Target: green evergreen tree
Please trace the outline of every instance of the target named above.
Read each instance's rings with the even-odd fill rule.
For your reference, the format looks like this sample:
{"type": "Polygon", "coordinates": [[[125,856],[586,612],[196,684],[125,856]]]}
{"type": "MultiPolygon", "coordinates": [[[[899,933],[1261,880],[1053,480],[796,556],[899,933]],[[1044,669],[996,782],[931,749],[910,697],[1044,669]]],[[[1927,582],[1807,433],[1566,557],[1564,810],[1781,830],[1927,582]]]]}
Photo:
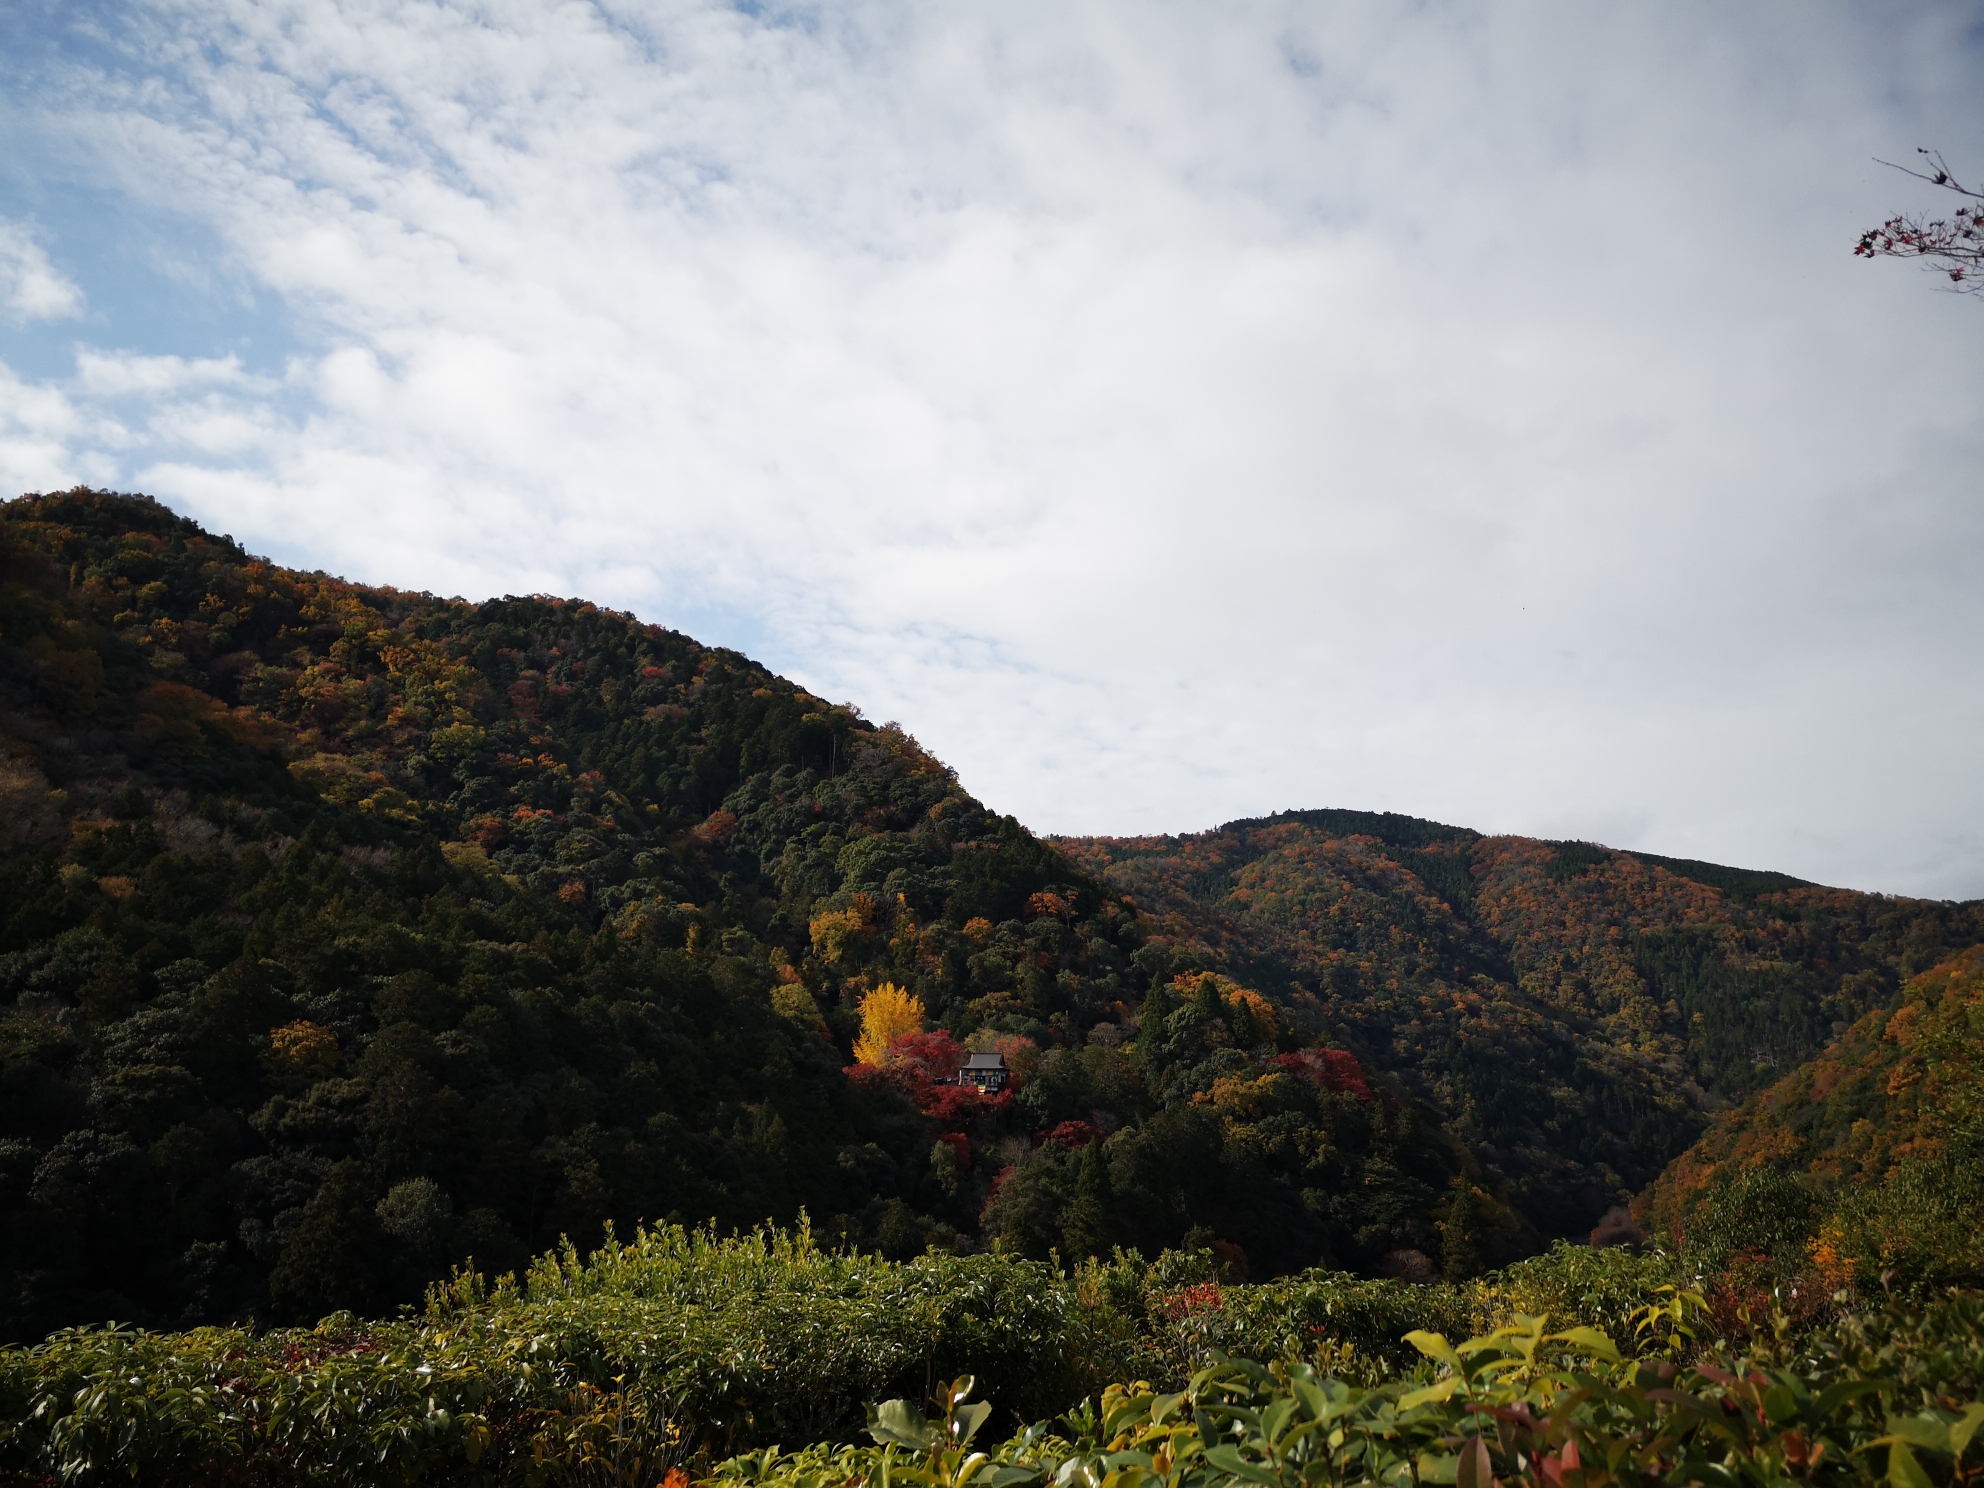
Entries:
{"type": "Polygon", "coordinates": [[[342,1307],[355,1310],[376,1305],[376,1279],[385,1237],[376,1211],[379,1198],[359,1161],[347,1159],[335,1165],[324,1184],[305,1207],[270,1276],[269,1289],[277,1305],[301,1322],[342,1307]]]}
{"type": "Polygon", "coordinates": [[[1451,1197],[1439,1225],[1442,1235],[1442,1278],[1450,1283],[1470,1279],[1482,1272],[1483,1264],[1480,1230],[1482,1212],[1476,1192],[1463,1176],[1454,1181],[1451,1197]]]}
{"type": "Polygon", "coordinates": [[[1098,1256],[1107,1252],[1112,1240],[1112,1190],[1107,1165],[1098,1142],[1091,1142],[1083,1152],[1077,1174],[1074,1195],[1063,1231],[1062,1250],[1071,1258],[1098,1256]]]}

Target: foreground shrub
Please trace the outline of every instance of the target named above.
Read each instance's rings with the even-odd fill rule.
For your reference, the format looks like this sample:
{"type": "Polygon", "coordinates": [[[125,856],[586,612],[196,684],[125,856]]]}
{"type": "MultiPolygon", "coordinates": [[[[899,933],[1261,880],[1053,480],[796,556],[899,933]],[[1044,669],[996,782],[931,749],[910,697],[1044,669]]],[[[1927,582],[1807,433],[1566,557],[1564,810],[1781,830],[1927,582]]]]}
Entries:
{"type": "Polygon", "coordinates": [[[311,1330],[203,1329],[171,1336],[113,1328],[62,1332],[39,1347],[0,1354],[0,1469],[83,1481],[113,1477],[175,1483],[555,1482],[615,1461],[651,1485],[671,1464],[774,1441],[848,1437],[860,1429],[865,1402],[896,1393],[922,1398],[953,1373],[975,1373],[1008,1419],[1052,1415],[1120,1373],[1129,1329],[1096,1296],[1049,1265],[1004,1257],[929,1255],[904,1263],[817,1247],[806,1229],[729,1239],[664,1226],[580,1258],[571,1247],[540,1260],[521,1283],[490,1285],[471,1273],[432,1293],[425,1318],[367,1325],[340,1313],[311,1330]]]}
{"type": "Polygon", "coordinates": [[[425,1316],[368,1324],[341,1313],[308,1330],[205,1329],[169,1336],[115,1328],[63,1332],[39,1347],[0,1353],[0,1469],[27,1480],[258,1484],[658,1482],[666,1472],[782,1442],[849,1442],[861,1432],[868,1401],[933,1398],[943,1381],[970,1374],[999,1428],[1050,1420],[1117,1381],[1144,1379],[1177,1386],[1227,1354],[1283,1360],[1360,1389],[1388,1386],[1424,1363],[1405,1336],[1415,1330],[1465,1337],[1538,1297],[1561,1303],[1565,1320],[1608,1317],[1654,1297],[1672,1265],[1619,1252],[1565,1252],[1458,1289],[1311,1272],[1253,1287],[1221,1283],[1210,1252],[1168,1253],[1151,1263],[1128,1251],[1065,1273],[1050,1264],[1004,1256],[929,1254],[904,1263],[817,1247],[805,1227],[729,1239],[662,1226],[580,1257],[572,1247],[540,1259],[519,1283],[465,1274],[431,1294],[425,1316]]]}
{"type": "Polygon", "coordinates": [[[1623,1246],[1598,1248],[1557,1241],[1547,1253],[1512,1264],[1489,1278],[1476,1292],[1478,1311],[1475,1327],[1481,1330],[1506,1323],[1523,1314],[1546,1315],[1565,1323],[1595,1328],[1619,1340],[1633,1337],[1643,1309],[1664,1293],[1696,1281],[1676,1257],[1660,1248],[1639,1251],[1623,1246]]]}
{"type": "Polygon", "coordinates": [[[971,1372],[1000,1410],[1024,1419],[1060,1410],[1121,1372],[1105,1306],[1080,1305],[1077,1288],[1050,1265],[1010,1257],[932,1253],[901,1263],[816,1246],[805,1227],[732,1241],[670,1227],[653,1229],[580,1260],[571,1249],[537,1262],[523,1288],[486,1295],[472,1282],[436,1296],[429,1315],[438,1321],[452,1315],[501,1335],[530,1331],[586,1379],[637,1378],[660,1393],[703,1445],[851,1436],[862,1427],[864,1403],[896,1393],[926,1398],[944,1378],[971,1372]]]}
{"type": "Polygon", "coordinates": [[[1064,1436],[1035,1426],[990,1451],[972,1450],[984,1414],[962,1403],[970,1381],[959,1380],[944,1394],[944,1418],[928,1423],[905,1401],[890,1401],[871,1415],[875,1446],[768,1451],[726,1461],[714,1475],[719,1488],[881,1488],[1010,1488],[1049,1481],[1063,1488],[1341,1488],[1350,1485],[1571,1488],[1645,1488],[1653,1483],[1768,1488],[1800,1483],[1926,1488],[1974,1481],[1983,1406],[1844,1367],[1807,1375],[1760,1358],[1706,1358],[1685,1369],[1665,1360],[1624,1359],[1606,1334],[1584,1327],[1550,1333],[1543,1317],[1527,1317],[1456,1346],[1437,1334],[1414,1332],[1408,1340],[1427,1362],[1414,1379],[1366,1387],[1328,1377],[1308,1363],[1220,1359],[1197,1372],[1183,1391],[1163,1394],[1146,1384],[1110,1387],[1100,1406],[1064,1417],[1064,1436]]]}
{"type": "Polygon", "coordinates": [[[1466,1334],[1482,1309],[1483,1289],[1362,1279],[1345,1273],[1311,1272],[1254,1286],[1222,1286],[1215,1282],[1198,1283],[1157,1299],[1155,1339],[1163,1365],[1158,1377],[1181,1381],[1216,1356],[1305,1359],[1341,1377],[1374,1383],[1412,1365],[1416,1356],[1403,1339],[1412,1329],[1423,1328],[1466,1334]]]}

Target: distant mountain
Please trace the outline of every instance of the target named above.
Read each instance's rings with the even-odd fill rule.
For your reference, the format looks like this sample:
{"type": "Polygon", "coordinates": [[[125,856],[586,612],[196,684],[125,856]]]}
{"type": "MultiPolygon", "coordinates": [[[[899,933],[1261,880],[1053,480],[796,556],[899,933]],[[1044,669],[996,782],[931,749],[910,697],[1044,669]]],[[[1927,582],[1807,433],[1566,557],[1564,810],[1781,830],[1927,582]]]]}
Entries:
{"type": "Polygon", "coordinates": [[[1655,1176],[1705,1129],[1709,1116],[1801,1064],[1856,1018],[1893,1002],[1904,979],[1984,939],[1984,902],[1949,904],[1823,889],[1783,875],[1604,849],[1592,844],[1493,836],[1391,813],[1297,810],[1185,837],[1056,839],[1070,857],[1135,903],[1175,966],[1219,970],[1296,1009],[1311,1025],[1430,1105],[1489,1172],[1502,1195],[1546,1234],[1576,1235],[1655,1176]]]}

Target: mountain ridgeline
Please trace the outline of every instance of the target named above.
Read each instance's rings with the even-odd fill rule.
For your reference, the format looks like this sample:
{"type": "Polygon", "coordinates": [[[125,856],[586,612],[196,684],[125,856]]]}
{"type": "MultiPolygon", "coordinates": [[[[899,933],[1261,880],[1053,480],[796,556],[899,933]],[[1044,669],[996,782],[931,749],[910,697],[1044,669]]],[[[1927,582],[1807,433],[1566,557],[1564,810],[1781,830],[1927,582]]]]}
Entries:
{"type": "Polygon", "coordinates": [[[1129,897],[1176,965],[1209,968],[1262,991],[1430,1109],[1486,1172],[1489,1188],[1546,1234],[1573,1235],[1647,1183],[1706,1129],[1710,1117],[1809,1059],[1852,1021],[1895,1000],[1904,981],[1984,938],[1984,904],[1905,900],[1817,887],[1788,877],[1568,843],[1490,836],[1387,813],[1288,812],[1189,837],[1063,840],[1070,857],[1129,897]]]}
{"type": "Polygon", "coordinates": [[[1765,873],[1474,832],[1384,813],[1295,812],[1182,838],[1043,840],[980,804],[914,740],[724,650],[589,604],[539,596],[464,603],[278,568],[144,498],[78,490],[0,506],[0,1332],[14,1339],[110,1316],[159,1326],[389,1310],[465,1260],[502,1272],[569,1235],[582,1246],[642,1220],[811,1223],[832,1240],[895,1256],[995,1248],[1040,1257],[1211,1245],[1234,1275],[1312,1267],[1461,1276],[1589,1229],[1703,1135],[1712,1112],[1744,1102],[1984,935],[1984,907],[1844,893],[1765,873]],[[863,1002],[886,992],[924,1022],[862,1062],[863,1002]],[[1004,1054],[1013,1085],[985,1096],[948,1080],[964,1048],[1004,1054]]]}

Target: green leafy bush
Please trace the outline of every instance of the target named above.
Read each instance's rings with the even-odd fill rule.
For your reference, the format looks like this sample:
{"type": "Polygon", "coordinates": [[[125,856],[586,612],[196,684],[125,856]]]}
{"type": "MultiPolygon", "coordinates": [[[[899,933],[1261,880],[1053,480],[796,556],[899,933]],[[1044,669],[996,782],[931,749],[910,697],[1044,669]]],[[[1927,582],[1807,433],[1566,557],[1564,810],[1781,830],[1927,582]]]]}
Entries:
{"type": "Polygon", "coordinates": [[[908,1401],[890,1401],[872,1413],[873,1448],[811,1448],[790,1454],[764,1452],[726,1461],[714,1476],[722,1488],[844,1488],[905,1482],[924,1488],[1007,1488],[1041,1481],[1072,1488],[1333,1488],[1354,1484],[1624,1488],[1655,1483],[1771,1488],[1790,1483],[1859,1484],[1883,1479],[1894,1488],[1932,1488],[1977,1477],[1973,1444],[1984,1421],[1984,1402],[1921,1397],[1893,1379],[1864,1375],[1848,1364],[1803,1374],[1766,1358],[1705,1358],[1684,1369],[1669,1361],[1625,1359],[1607,1335],[1586,1327],[1548,1333],[1545,1317],[1528,1316],[1457,1346],[1428,1331],[1408,1335],[1427,1363],[1413,1377],[1367,1388],[1327,1376],[1309,1363],[1216,1359],[1173,1394],[1143,1384],[1110,1387],[1100,1406],[1063,1417],[1064,1437],[1035,1426],[991,1450],[971,1450],[982,1417],[961,1403],[970,1381],[959,1380],[946,1392],[942,1422],[923,1422],[908,1401]]]}
{"type": "Polygon", "coordinates": [[[1657,1263],[1612,1251],[1531,1262],[1516,1289],[1497,1277],[1454,1289],[1313,1272],[1260,1286],[1220,1284],[1211,1252],[1167,1252],[1152,1263],[1129,1251],[1070,1269],[1011,1256],[930,1253],[903,1263],[819,1245],[804,1227],[729,1238],[675,1227],[648,1228],[582,1256],[571,1246],[540,1259],[519,1282],[466,1272],[430,1293],[424,1316],[369,1324],[340,1313],[309,1330],[200,1329],[173,1335],[125,1329],[73,1330],[0,1358],[0,1469],[80,1481],[120,1474],[154,1482],[422,1481],[532,1483],[591,1477],[651,1483],[667,1467],[782,1442],[847,1442],[860,1431],[869,1401],[930,1398],[947,1379],[975,1375],[986,1404],[1006,1423],[1048,1420],[1122,1379],[1182,1383],[1210,1361],[1243,1350],[1372,1386],[1408,1373],[1420,1358],[1402,1339],[1415,1327],[1461,1333],[1552,1286],[1623,1307],[1631,1289],[1667,1276],[1657,1263]]]}
{"type": "Polygon", "coordinates": [[[1081,1288],[1050,1265],[1012,1257],[931,1253],[903,1262],[819,1247],[805,1227],[730,1240],[671,1226],[644,1230],[624,1244],[611,1242],[582,1260],[571,1247],[534,1265],[522,1287],[487,1293],[474,1278],[436,1295],[429,1314],[505,1333],[534,1329],[587,1378],[635,1375],[662,1393],[703,1444],[847,1436],[860,1428],[865,1403],[894,1393],[928,1396],[941,1380],[964,1371],[979,1377],[997,1408],[1023,1419],[1055,1410],[1108,1382],[1125,1360],[1111,1347],[1108,1309],[1081,1305],[1081,1288]]]}
{"type": "Polygon", "coordinates": [[[1559,1241],[1547,1253],[1505,1267],[1480,1290],[1476,1327],[1506,1323],[1521,1314],[1542,1314],[1598,1329],[1616,1338],[1633,1338],[1642,1310],[1665,1290],[1683,1285],[1684,1275],[1679,1259],[1659,1248],[1639,1252],[1624,1246],[1601,1248],[1574,1245],[1559,1241]]]}
{"type": "Polygon", "coordinates": [[[929,1254],[904,1263],[816,1246],[808,1229],[730,1238],[662,1226],[580,1257],[572,1247],[541,1259],[520,1283],[467,1273],[431,1293],[425,1317],[370,1325],[340,1313],[311,1330],[200,1329],[175,1335],[114,1328],[64,1331],[38,1347],[0,1353],[0,1469],[86,1480],[113,1471],[157,1482],[553,1481],[616,1460],[645,1471],[690,1457],[772,1442],[853,1435],[869,1401],[894,1393],[922,1397],[959,1370],[976,1374],[1009,1421],[1061,1410],[1121,1372],[1135,1328],[1080,1278],[1023,1258],[929,1254]]]}

